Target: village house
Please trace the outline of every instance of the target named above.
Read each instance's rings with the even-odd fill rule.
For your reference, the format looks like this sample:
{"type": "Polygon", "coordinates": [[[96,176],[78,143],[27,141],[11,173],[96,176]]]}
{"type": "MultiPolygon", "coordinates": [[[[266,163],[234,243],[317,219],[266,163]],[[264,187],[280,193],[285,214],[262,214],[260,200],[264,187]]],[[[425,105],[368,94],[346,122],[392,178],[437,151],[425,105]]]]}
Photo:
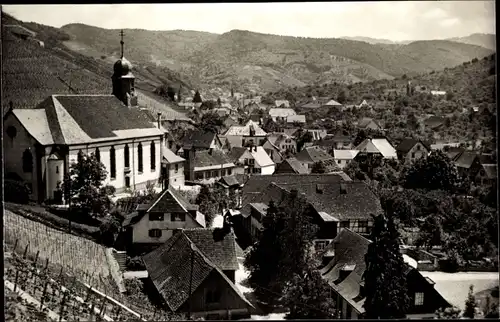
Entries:
{"type": "Polygon", "coordinates": [[[491,154],[481,154],[475,151],[463,150],[457,153],[456,153],[452,160],[455,164],[459,173],[460,174],[469,178],[472,182],[483,183],[488,185],[493,183],[496,179],[496,167],[497,165],[491,154]]]}
{"type": "Polygon", "coordinates": [[[367,138],[354,149],[359,151],[355,158],[362,158],[368,156],[380,156],[384,159],[397,159],[396,149],[390,144],[386,138],[367,138]]]}
{"type": "Polygon", "coordinates": [[[364,117],[366,118],[363,118],[358,122],[357,127],[359,129],[368,130],[366,129],[377,130],[383,129],[382,128],[379,123],[371,118],[370,118],[364,117]]]}
{"type": "Polygon", "coordinates": [[[241,136],[231,136],[219,135],[219,137],[222,142],[222,150],[227,153],[233,148],[238,147],[242,147],[242,141],[243,137],[241,136]]]}
{"type": "Polygon", "coordinates": [[[396,148],[398,159],[407,162],[412,162],[423,157],[425,157],[429,154],[431,150],[430,145],[425,142],[418,140],[407,138],[402,141],[396,148]]]}
{"type": "Polygon", "coordinates": [[[51,95],[37,105],[27,109],[15,108],[14,102],[4,116],[4,136],[7,140],[4,144],[5,159],[4,164],[6,174],[12,173],[23,179],[31,189],[31,198],[40,202],[50,199],[61,202],[62,195],[58,189],[58,185],[69,172],[71,164],[77,162],[77,156],[80,152],[84,154],[94,154],[99,161],[104,164],[108,174],[103,184],[114,186],[118,194],[129,189],[142,190],[148,184],[161,185],[162,147],[164,143],[165,130],[160,126],[160,120],[153,122],[138,101],[134,85],[135,78],[132,72],[132,65],[122,56],[114,65],[114,72],[112,78],[112,95],[51,95]]]}
{"type": "Polygon", "coordinates": [[[340,169],[344,169],[352,160],[354,160],[359,151],[357,150],[335,150],[337,149],[333,150],[333,157],[340,169]]]}
{"type": "Polygon", "coordinates": [[[234,174],[257,174],[268,175],[274,173],[275,168],[275,164],[265,151],[263,147],[252,146],[247,148],[243,147],[237,148],[233,148],[229,155],[230,160],[235,164],[234,174]]]}
{"type": "Polygon", "coordinates": [[[310,172],[314,164],[318,162],[323,162],[326,167],[328,172],[339,171],[333,156],[330,155],[318,146],[307,147],[303,148],[300,152],[295,155],[295,158],[310,172]]]}
{"type": "Polygon", "coordinates": [[[163,182],[162,189],[163,189],[169,186],[176,188],[183,187],[185,184],[185,178],[184,169],[185,159],[177,155],[172,151],[166,147],[162,146],[162,171],[161,178],[163,179],[162,184],[163,182]]]}
{"type": "Polygon", "coordinates": [[[477,173],[474,179],[475,183],[484,186],[492,185],[496,182],[497,178],[497,164],[485,164],[481,163],[481,168],[477,173]]]}
{"type": "Polygon", "coordinates": [[[432,90],[430,91],[431,95],[436,96],[444,96],[446,95],[446,91],[440,91],[432,90]]]}
{"type": "Polygon", "coordinates": [[[291,157],[284,160],[279,164],[277,166],[275,172],[275,174],[308,174],[309,172],[307,168],[303,166],[301,162],[295,158],[291,157]]]}
{"type": "Polygon", "coordinates": [[[327,102],[322,104],[322,107],[326,107],[329,108],[334,107],[341,108],[342,106],[342,104],[332,99],[332,100],[327,101],[327,102]]]}
{"type": "MultiPolygon", "coordinates": [[[[266,177],[267,181],[250,178],[243,188],[243,200],[240,212],[243,217],[252,215],[252,204],[261,204],[256,208],[263,209],[272,199],[278,207],[282,201],[289,197],[291,192],[295,190],[311,205],[311,215],[316,218],[314,222],[320,226],[320,231],[314,240],[315,250],[321,250],[329,244],[342,228],[349,228],[361,234],[368,234],[373,224],[373,220],[370,214],[379,214],[382,210],[379,199],[364,182],[350,181],[344,181],[343,175],[275,175],[266,177]],[[288,181],[280,180],[284,178],[288,181]]],[[[258,231],[262,221],[258,224],[254,223],[254,231],[258,231]]],[[[259,220],[256,216],[254,220],[250,219],[251,223],[259,220]]]]}
{"type": "Polygon", "coordinates": [[[128,215],[125,219],[122,225],[125,230],[127,244],[126,249],[131,253],[144,251],[158,246],[166,242],[172,236],[174,229],[205,227],[205,216],[198,211],[198,206],[190,204],[185,198],[172,187],[168,187],[159,194],[155,199],[148,203],[138,205],[134,212],[128,215]]]}
{"type": "Polygon", "coordinates": [[[266,132],[256,123],[250,120],[243,126],[231,126],[224,134],[226,138],[231,137],[241,137],[242,141],[241,142],[241,146],[245,146],[253,142],[254,145],[262,146],[265,140],[266,136],[266,132]]]}
{"type": "MultiPolygon", "coordinates": [[[[332,290],[332,296],[336,302],[337,319],[362,319],[365,312],[363,307],[365,299],[363,274],[366,268],[365,256],[371,241],[350,229],[342,229],[331,244],[324,249],[323,258],[328,262],[321,270],[322,277],[330,286],[332,290]]],[[[434,287],[434,282],[428,278],[424,277],[418,270],[406,264],[405,274],[408,282],[408,295],[411,299],[411,303],[407,317],[411,319],[434,318],[436,310],[451,306],[434,287]]]]}
{"type": "Polygon", "coordinates": [[[311,133],[314,141],[320,140],[326,137],[327,135],[327,131],[323,129],[305,129],[306,132],[311,133]]]}
{"type": "Polygon", "coordinates": [[[369,105],[366,100],[363,100],[357,107],[359,108],[368,107],[369,105]]]}
{"type": "Polygon", "coordinates": [[[442,117],[431,115],[424,120],[424,126],[432,130],[437,130],[443,126],[445,122],[445,119],[442,117]]]}
{"type": "Polygon", "coordinates": [[[295,154],[297,150],[297,145],[296,140],[292,137],[283,133],[276,132],[278,133],[271,133],[267,135],[267,139],[263,145],[263,147],[274,162],[277,164],[281,163],[284,157],[288,153],[295,154]]]}
{"type": "Polygon", "coordinates": [[[242,201],[241,194],[242,188],[249,177],[249,175],[239,174],[232,174],[234,175],[225,176],[220,179],[217,184],[226,190],[226,195],[229,197],[231,191],[236,197],[237,201],[236,199],[237,204],[236,208],[240,208],[242,201]]]}
{"type": "Polygon", "coordinates": [[[227,175],[231,175],[235,166],[222,150],[212,149],[209,150],[197,151],[194,147],[189,150],[184,150],[184,159],[186,160],[184,169],[185,171],[185,180],[193,182],[209,184],[213,183],[222,177],[227,175]]]}
{"type": "Polygon", "coordinates": [[[306,124],[306,116],[304,115],[291,115],[287,117],[286,118],[286,124],[289,125],[301,125],[306,124]]]}
{"type": "Polygon", "coordinates": [[[302,105],[300,107],[304,109],[318,109],[322,107],[322,104],[320,102],[316,101],[312,101],[302,105]]]}
{"type": "Polygon", "coordinates": [[[350,136],[341,134],[342,133],[338,133],[332,136],[328,135],[316,142],[316,144],[326,150],[328,153],[333,154],[333,150],[349,150],[353,148],[353,144],[354,139],[350,136]]]}
{"type": "Polygon", "coordinates": [[[271,108],[268,113],[274,122],[286,122],[286,119],[291,116],[295,116],[297,115],[295,111],[293,109],[289,108],[271,108]]]}
{"type": "Polygon", "coordinates": [[[229,234],[221,241],[214,241],[212,229],[182,229],[176,231],[168,241],[147,255],[143,256],[143,260],[148,273],[149,281],[156,290],[155,297],[162,298],[168,309],[176,313],[190,313],[194,318],[215,319],[238,319],[250,317],[249,310],[253,308],[252,304],[244,297],[235,285],[235,272],[239,268],[237,257],[238,248],[233,234],[229,234]]]}
{"type": "Polygon", "coordinates": [[[218,150],[222,150],[222,146],[223,146],[222,142],[216,133],[212,132],[205,131],[199,130],[192,130],[187,133],[183,138],[183,142],[182,146],[183,150],[188,150],[194,147],[198,151],[211,149],[218,150]]]}

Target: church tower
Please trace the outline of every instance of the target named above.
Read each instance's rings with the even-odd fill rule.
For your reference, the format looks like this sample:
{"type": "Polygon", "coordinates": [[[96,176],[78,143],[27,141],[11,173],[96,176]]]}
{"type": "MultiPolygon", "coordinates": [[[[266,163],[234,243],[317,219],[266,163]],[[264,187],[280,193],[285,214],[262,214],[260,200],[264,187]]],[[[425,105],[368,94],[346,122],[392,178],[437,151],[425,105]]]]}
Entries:
{"type": "Polygon", "coordinates": [[[115,96],[127,106],[130,107],[136,107],[138,104],[137,94],[135,91],[134,85],[135,77],[132,73],[132,65],[124,56],[124,43],[123,39],[124,35],[123,30],[120,32],[121,38],[121,58],[115,62],[114,67],[114,72],[112,78],[113,90],[112,94],[115,96]]]}

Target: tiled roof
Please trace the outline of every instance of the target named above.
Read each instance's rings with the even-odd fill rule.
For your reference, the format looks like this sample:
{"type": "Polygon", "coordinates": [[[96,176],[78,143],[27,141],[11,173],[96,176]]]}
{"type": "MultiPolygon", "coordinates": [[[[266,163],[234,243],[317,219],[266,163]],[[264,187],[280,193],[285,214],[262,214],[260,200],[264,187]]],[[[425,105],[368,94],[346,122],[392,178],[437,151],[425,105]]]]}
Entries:
{"type": "Polygon", "coordinates": [[[289,108],[271,108],[269,111],[269,115],[274,118],[275,117],[283,117],[283,118],[291,116],[297,115],[295,111],[293,109],[289,108]]]}
{"type": "Polygon", "coordinates": [[[246,125],[242,126],[231,126],[224,135],[228,136],[265,136],[266,132],[255,122],[251,120],[249,121],[248,121],[246,125]],[[254,133],[255,134],[251,134],[251,129],[253,129],[254,133]]]}
{"type": "Polygon", "coordinates": [[[243,137],[241,136],[225,135],[223,136],[226,141],[227,148],[230,149],[234,148],[235,147],[242,147],[242,141],[243,137]]]}
{"type": "Polygon", "coordinates": [[[497,165],[495,164],[484,164],[483,167],[485,171],[486,175],[489,179],[496,179],[497,177],[497,165]]]}
{"type": "Polygon", "coordinates": [[[45,110],[41,109],[13,109],[12,112],[23,126],[33,138],[37,141],[42,145],[49,145],[54,144],[54,142],[45,110]]]}
{"type": "Polygon", "coordinates": [[[227,156],[232,162],[236,162],[247,152],[251,155],[247,148],[245,147],[235,147],[231,149],[227,156]]]}
{"type": "Polygon", "coordinates": [[[288,116],[286,120],[288,124],[289,123],[296,123],[294,122],[302,123],[306,123],[306,116],[304,115],[290,115],[292,116],[288,116]]]}
{"type": "Polygon", "coordinates": [[[462,168],[470,168],[474,161],[477,156],[478,158],[478,156],[477,152],[473,151],[463,151],[463,152],[455,156],[454,161],[456,166],[462,168]]]}
{"type": "Polygon", "coordinates": [[[368,250],[369,240],[355,233],[348,229],[344,228],[340,232],[336,237],[333,242],[328,245],[324,251],[327,252],[332,249],[335,249],[335,254],[333,259],[321,271],[323,277],[334,290],[339,294],[353,307],[360,313],[364,312],[363,306],[365,299],[358,300],[360,293],[360,285],[363,274],[366,268],[365,259],[365,255],[368,250]],[[340,272],[346,265],[355,265],[353,271],[339,283],[340,272]]]}
{"type": "Polygon", "coordinates": [[[433,115],[429,117],[424,121],[425,125],[429,126],[431,128],[435,128],[441,126],[443,123],[444,125],[444,118],[433,115]]]}
{"type": "Polygon", "coordinates": [[[364,153],[379,153],[385,158],[392,158],[394,159],[398,157],[396,151],[389,142],[385,139],[371,139],[367,138],[354,149],[364,153]]]}
{"type": "Polygon", "coordinates": [[[218,140],[216,133],[211,132],[207,132],[199,130],[191,130],[184,136],[183,141],[183,148],[188,149],[192,147],[204,149],[210,148],[211,144],[214,140],[218,140]]]}
{"type": "Polygon", "coordinates": [[[310,102],[301,106],[303,108],[320,108],[322,106],[319,102],[313,101],[314,102],[310,102]]]}
{"type": "Polygon", "coordinates": [[[292,157],[292,158],[285,159],[277,168],[276,170],[277,172],[280,167],[284,167],[285,165],[289,165],[292,170],[297,174],[306,174],[308,173],[308,169],[303,166],[301,162],[296,159],[297,158],[292,157]]]}
{"type": "Polygon", "coordinates": [[[225,165],[234,166],[234,163],[230,161],[230,159],[221,151],[214,150],[210,154],[210,151],[196,151],[194,158],[194,166],[198,168],[204,167],[217,166],[225,165]]]}
{"type": "Polygon", "coordinates": [[[327,106],[341,106],[343,105],[338,102],[334,100],[331,100],[329,101],[323,105],[327,106]]]}
{"type": "Polygon", "coordinates": [[[325,151],[317,146],[311,146],[313,147],[308,147],[304,148],[298,153],[295,155],[296,159],[302,162],[311,163],[312,163],[329,160],[334,158],[325,151]]]}
{"type": "Polygon", "coordinates": [[[237,179],[234,175],[228,175],[230,176],[225,176],[220,179],[220,182],[225,184],[226,185],[230,187],[233,186],[240,185],[240,181],[239,183],[237,179]]]}
{"type": "Polygon", "coordinates": [[[378,127],[379,125],[376,121],[371,118],[362,118],[358,123],[358,127],[360,128],[364,128],[369,125],[369,123],[373,121],[378,127]]]}
{"type": "Polygon", "coordinates": [[[350,160],[354,159],[359,152],[358,150],[339,150],[335,149],[333,155],[334,155],[334,159],[339,160],[350,160]]]}
{"type": "Polygon", "coordinates": [[[169,164],[171,164],[185,161],[185,159],[177,155],[172,151],[166,147],[164,146],[162,146],[162,151],[163,159],[169,164]]]}
{"type": "Polygon", "coordinates": [[[228,236],[221,242],[214,243],[211,229],[202,229],[208,232],[195,232],[195,230],[184,230],[175,234],[163,245],[143,257],[144,263],[150,277],[158,291],[164,299],[171,310],[175,312],[190,298],[189,289],[191,283],[191,293],[192,295],[213,271],[220,275],[243,301],[251,305],[221,270],[225,269],[218,264],[224,264],[225,268],[237,269],[237,263],[234,237],[228,236]],[[230,249],[224,244],[233,244],[230,249]],[[226,265],[226,260],[230,261],[232,265],[226,265]]]}

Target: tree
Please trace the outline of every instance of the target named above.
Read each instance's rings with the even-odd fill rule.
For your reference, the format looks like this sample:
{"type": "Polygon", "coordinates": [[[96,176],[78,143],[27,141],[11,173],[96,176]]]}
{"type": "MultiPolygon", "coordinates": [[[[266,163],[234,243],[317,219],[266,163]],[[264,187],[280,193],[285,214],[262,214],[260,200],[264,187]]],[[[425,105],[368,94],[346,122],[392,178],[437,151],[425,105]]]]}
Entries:
{"type": "Polygon", "coordinates": [[[199,127],[202,131],[206,132],[219,133],[219,130],[224,126],[224,122],[223,118],[216,113],[211,111],[204,114],[203,115],[200,122],[199,127]]]}
{"type": "Polygon", "coordinates": [[[175,102],[175,97],[176,93],[175,89],[171,86],[168,86],[167,89],[167,93],[168,99],[169,97],[171,101],[175,102]]]}
{"type": "Polygon", "coordinates": [[[392,217],[387,217],[383,215],[376,216],[372,215],[374,219],[374,225],[370,237],[371,243],[365,256],[366,268],[363,277],[365,284],[364,288],[366,297],[364,306],[366,318],[373,319],[379,319],[404,318],[411,302],[408,295],[406,276],[406,266],[399,248],[399,234],[393,221],[392,217]]]}
{"type": "Polygon", "coordinates": [[[312,173],[319,174],[323,174],[327,172],[327,170],[323,162],[319,161],[320,162],[315,162],[312,167],[311,172],[312,173]]]}
{"type": "Polygon", "coordinates": [[[234,90],[235,89],[231,88],[231,97],[234,97],[234,90]]]}
{"type": "Polygon", "coordinates": [[[270,116],[265,122],[263,126],[262,127],[263,130],[267,133],[277,132],[279,128],[277,123],[273,121],[273,120],[270,116]]]}
{"type": "Polygon", "coordinates": [[[460,309],[454,306],[453,307],[449,307],[444,309],[441,309],[437,310],[436,315],[437,318],[440,319],[457,319],[460,317],[461,311],[460,309]]]}
{"type": "Polygon", "coordinates": [[[182,101],[181,93],[182,85],[182,83],[179,87],[177,94],[177,101],[180,102],[182,101]]]}
{"type": "Polygon", "coordinates": [[[302,131],[302,134],[299,134],[297,140],[297,151],[301,151],[303,146],[306,144],[304,143],[312,142],[313,140],[313,136],[311,132],[307,131],[302,131]]]}
{"type": "Polygon", "coordinates": [[[476,308],[477,306],[475,297],[473,293],[473,285],[470,285],[469,290],[468,297],[465,303],[465,309],[463,315],[465,317],[472,319],[474,319],[475,315],[476,308]]]}
{"type": "Polygon", "coordinates": [[[357,146],[361,143],[366,139],[368,138],[368,137],[367,133],[363,130],[359,130],[353,142],[353,146],[357,146]]]}
{"type": "Polygon", "coordinates": [[[426,158],[420,158],[406,171],[402,175],[403,187],[409,189],[418,189],[435,190],[439,189],[447,191],[456,191],[463,188],[464,184],[459,175],[457,168],[444,152],[438,150],[433,152],[426,158]]]}
{"type": "Polygon", "coordinates": [[[349,95],[347,91],[347,90],[344,89],[340,91],[337,97],[337,101],[342,104],[346,103],[347,100],[349,95]]]}
{"type": "Polygon", "coordinates": [[[285,291],[284,302],[290,311],[285,318],[289,319],[333,319],[335,316],[335,303],[330,294],[330,287],[322,277],[320,272],[310,265],[307,270],[303,275],[295,274],[292,280],[290,287],[285,291]]]}
{"type": "Polygon", "coordinates": [[[114,246],[114,242],[117,235],[120,231],[121,225],[120,219],[110,214],[106,216],[100,226],[99,226],[101,242],[105,245],[109,247],[114,246]]]}
{"type": "Polygon", "coordinates": [[[114,194],[115,188],[111,186],[103,186],[103,182],[107,176],[107,172],[104,165],[96,159],[95,154],[85,155],[80,152],[76,163],[71,164],[69,173],[66,175],[60,188],[62,189],[66,198],[71,201],[71,206],[79,209],[84,214],[98,215],[103,216],[111,207],[112,203],[110,196],[114,194]]]}
{"type": "Polygon", "coordinates": [[[219,106],[223,105],[222,104],[220,97],[218,97],[217,101],[217,105],[219,106]]]}
{"type": "Polygon", "coordinates": [[[203,186],[200,191],[196,199],[195,204],[199,205],[199,211],[205,215],[206,225],[207,227],[211,227],[214,219],[217,214],[221,213],[226,206],[226,197],[223,188],[211,188],[207,186],[203,186]]]}
{"type": "Polygon", "coordinates": [[[202,103],[201,95],[200,94],[198,90],[195,93],[195,94],[193,98],[193,102],[196,103],[202,103]]]}

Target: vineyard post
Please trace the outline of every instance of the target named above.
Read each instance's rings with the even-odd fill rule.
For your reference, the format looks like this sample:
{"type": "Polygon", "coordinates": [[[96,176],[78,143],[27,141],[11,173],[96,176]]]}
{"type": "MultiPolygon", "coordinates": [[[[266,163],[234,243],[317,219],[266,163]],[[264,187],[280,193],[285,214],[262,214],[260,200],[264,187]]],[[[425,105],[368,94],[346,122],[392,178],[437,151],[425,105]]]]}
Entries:
{"type": "MultiPolygon", "coordinates": [[[[102,299],[101,310],[100,308],[99,313],[100,311],[99,316],[103,316],[105,309],[106,299],[104,296],[102,299]]],[[[105,295],[106,297],[106,294],[105,295]]]]}
{"type": "Polygon", "coordinates": [[[58,280],[60,280],[63,273],[63,267],[61,264],[60,274],[59,272],[58,280]]]}
{"type": "Polygon", "coordinates": [[[88,289],[87,296],[86,294],[85,302],[87,302],[90,296],[92,288],[91,284],[90,287],[88,289]]]}
{"type": "Polygon", "coordinates": [[[59,321],[59,322],[61,321],[63,316],[66,298],[67,292],[65,291],[63,291],[63,297],[60,304],[59,321]]]}
{"type": "Polygon", "coordinates": [[[115,320],[121,320],[119,319],[120,317],[121,312],[121,308],[119,305],[117,311],[115,318],[115,320]]]}
{"type": "Polygon", "coordinates": [[[28,242],[25,248],[23,256],[23,259],[27,258],[26,257],[29,245],[29,242],[28,242]]]}
{"type": "Polygon", "coordinates": [[[48,257],[47,256],[46,261],[44,269],[44,272],[47,272],[49,261],[48,257]]]}
{"type": "Polygon", "coordinates": [[[95,300],[93,297],[91,306],[90,311],[90,318],[92,318],[94,313],[95,301],[95,300]]]}
{"type": "Polygon", "coordinates": [[[13,253],[15,253],[17,247],[18,241],[18,239],[16,238],[13,249],[13,253]]]}
{"type": "Polygon", "coordinates": [[[48,285],[49,284],[49,280],[47,277],[47,279],[44,286],[42,295],[40,303],[41,303],[40,305],[40,309],[42,309],[46,294],[48,285]]]}
{"type": "Polygon", "coordinates": [[[16,267],[16,272],[14,284],[14,292],[15,292],[17,288],[19,273],[19,271],[16,267]]]}

